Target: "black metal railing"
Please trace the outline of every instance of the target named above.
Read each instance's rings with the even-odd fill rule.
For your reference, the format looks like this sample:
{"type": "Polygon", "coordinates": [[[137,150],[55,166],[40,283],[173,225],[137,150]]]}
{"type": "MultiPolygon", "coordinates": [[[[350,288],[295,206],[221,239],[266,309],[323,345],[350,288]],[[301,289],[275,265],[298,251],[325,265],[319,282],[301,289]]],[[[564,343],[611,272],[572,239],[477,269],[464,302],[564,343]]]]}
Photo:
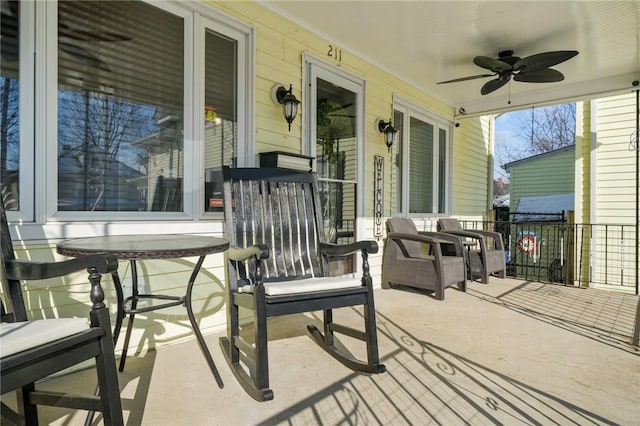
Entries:
{"type": "Polygon", "coordinates": [[[539,221],[532,213],[525,220],[497,221],[464,221],[463,226],[468,229],[483,229],[494,230],[502,234],[505,246],[508,276],[544,282],[562,283],[566,285],[585,286],[593,284],[634,291],[638,295],[638,266],[636,252],[638,248],[635,225],[615,224],[585,224],[569,223],[560,215],[554,220],[539,221]]]}

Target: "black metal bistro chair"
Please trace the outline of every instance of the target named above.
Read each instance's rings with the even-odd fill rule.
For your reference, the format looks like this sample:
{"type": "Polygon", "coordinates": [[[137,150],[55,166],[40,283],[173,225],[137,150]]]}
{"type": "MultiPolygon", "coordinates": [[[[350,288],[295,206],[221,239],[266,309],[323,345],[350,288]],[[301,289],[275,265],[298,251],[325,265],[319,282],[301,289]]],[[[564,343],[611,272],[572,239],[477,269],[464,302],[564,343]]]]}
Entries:
{"type": "Polygon", "coordinates": [[[2,417],[15,424],[38,425],[37,405],[45,405],[102,412],[104,423],[108,425],[123,425],[123,419],[109,314],[103,302],[104,294],[100,284],[101,274],[110,273],[117,269],[117,260],[114,256],[92,255],[61,262],[38,262],[17,260],[14,253],[4,208],[0,199],[0,219],[1,247],[0,278],[6,303],[1,304],[2,321],[0,325],[0,385],[2,394],[19,389],[20,414],[2,404],[2,417]],[[84,269],[88,271],[91,288],[88,296],[92,303],[88,318],[68,318],[29,320],[23,294],[22,281],[37,280],[64,276],[84,269]],[[99,390],[99,396],[37,390],[36,382],[62,370],[93,358],[95,359],[99,390]]]}
{"type": "Polygon", "coordinates": [[[383,373],[386,369],[379,361],[372,280],[369,271],[368,254],[377,252],[378,248],[376,241],[361,241],[344,245],[325,243],[322,211],[316,174],[275,168],[247,169],[224,168],[223,173],[226,236],[230,243],[227,266],[228,300],[227,336],[220,339],[222,349],[233,373],[245,390],[257,401],[273,400],[273,393],[269,386],[269,375],[267,319],[277,316],[323,310],[324,324],[322,332],[314,324],[306,327],[317,344],[348,368],[363,373],[383,373]],[[362,256],[362,274],[361,278],[329,277],[327,256],[347,256],[360,251],[362,256]],[[333,322],[333,308],[363,306],[364,328],[358,330],[333,322]],[[356,359],[336,345],[334,333],[340,333],[366,341],[367,361],[356,359]],[[254,340],[250,342],[241,336],[241,320],[238,314],[242,306],[253,313],[254,340]]]}

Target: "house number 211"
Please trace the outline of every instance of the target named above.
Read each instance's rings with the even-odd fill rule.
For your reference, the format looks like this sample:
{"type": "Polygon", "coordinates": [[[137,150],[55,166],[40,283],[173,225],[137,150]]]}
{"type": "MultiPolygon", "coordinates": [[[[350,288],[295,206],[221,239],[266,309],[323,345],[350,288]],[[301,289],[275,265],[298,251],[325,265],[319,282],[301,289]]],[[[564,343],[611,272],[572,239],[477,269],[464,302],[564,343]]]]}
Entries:
{"type": "Polygon", "coordinates": [[[341,49],[337,47],[332,45],[328,45],[327,57],[328,56],[332,58],[337,62],[341,63],[342,59],[342,51],[341,49]]]}

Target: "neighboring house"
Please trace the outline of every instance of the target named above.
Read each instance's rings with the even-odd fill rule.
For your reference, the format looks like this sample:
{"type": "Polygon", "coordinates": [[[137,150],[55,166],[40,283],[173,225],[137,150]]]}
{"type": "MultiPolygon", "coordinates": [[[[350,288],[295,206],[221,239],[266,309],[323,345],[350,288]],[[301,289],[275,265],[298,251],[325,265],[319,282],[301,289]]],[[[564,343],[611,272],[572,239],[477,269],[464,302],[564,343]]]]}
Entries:
{"type": "Polygon", "coordinates": [[[562,148],[529,157],[508,163],[503,166],[510,176],[510,200],[511,212],[515,212],[522,197],[528,197],[565,194],[573,194],[575,185],[575,145],[562,148]]]}
{"type": "Polygon", "coordinates": [[[568,230],[558,227],[557,223],[567,220],[569,212],[574,210],[574,181],[575,145],[569,146],[508,163],[503,166],[510,176],[510,193],[511,197],[510,212],[510,219],[515,224],[507,229],[505,237],[509,248],[508,264],[511,273],[520,277],[562,282],[566,282],[571,271],[564,267],[567,261],[566,253],[569,249],[568,230]]]}
{"type": "Polygon", "coordinates": [[[574,282],[579,285],[633,291],[637,291],[638,276],[636,258],[638,247],[636,232],[636,169],[636,105],[635,93],[578,102],[576,106],[576,141],[575,145],[509,163],[503,166],[510,172],[511,194],[511,213],[549,213],[567,210],[567,203],[573,204],[575,229],[576,233],[573,237],[576,249],[574,282]]]}
{"type": "Polygon", "coordinates": [[[585,228],[584,238],[590,240],[583,253],[583,284],[610,286],[611,277],[615,277],[616,283],[612,287],[638,291],[638,265],[635,261],[638,248],[638,242],[636,232],[637,198],[636,174],[638,169],[637,150],[636,93],[630,92],[626,94],[577,102],[575,218],[576,223],[593,224],[591,228],[585,228]],[[600,249],[589,249],[594,246],[600,249]]]}

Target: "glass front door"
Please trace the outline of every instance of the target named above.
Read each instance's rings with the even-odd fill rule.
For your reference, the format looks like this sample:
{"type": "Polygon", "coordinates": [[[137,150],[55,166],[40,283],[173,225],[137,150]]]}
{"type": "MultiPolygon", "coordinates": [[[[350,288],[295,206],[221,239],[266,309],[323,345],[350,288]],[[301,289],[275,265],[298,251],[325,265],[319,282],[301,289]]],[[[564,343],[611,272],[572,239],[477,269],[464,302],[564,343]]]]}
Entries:
{"type": "MultiPolygon", "coordinates": [[[[310,143],[309,152],[316,158],[315,168],[321,185],[324,223],[326,241],[334,243],[345,243],[355,241],[357,232],[358,180],[358,154],[360,145],[361,131],[363,86],[326,68],[312,63],[309,67],[310,73],[310,91],[308,111],[312,111],[310,119],[310,143]]],[[[343,259],[333,259],[330,263],[333,274],[345,274],[355,272],[355,258],[351,256],[343,259]]]]}

